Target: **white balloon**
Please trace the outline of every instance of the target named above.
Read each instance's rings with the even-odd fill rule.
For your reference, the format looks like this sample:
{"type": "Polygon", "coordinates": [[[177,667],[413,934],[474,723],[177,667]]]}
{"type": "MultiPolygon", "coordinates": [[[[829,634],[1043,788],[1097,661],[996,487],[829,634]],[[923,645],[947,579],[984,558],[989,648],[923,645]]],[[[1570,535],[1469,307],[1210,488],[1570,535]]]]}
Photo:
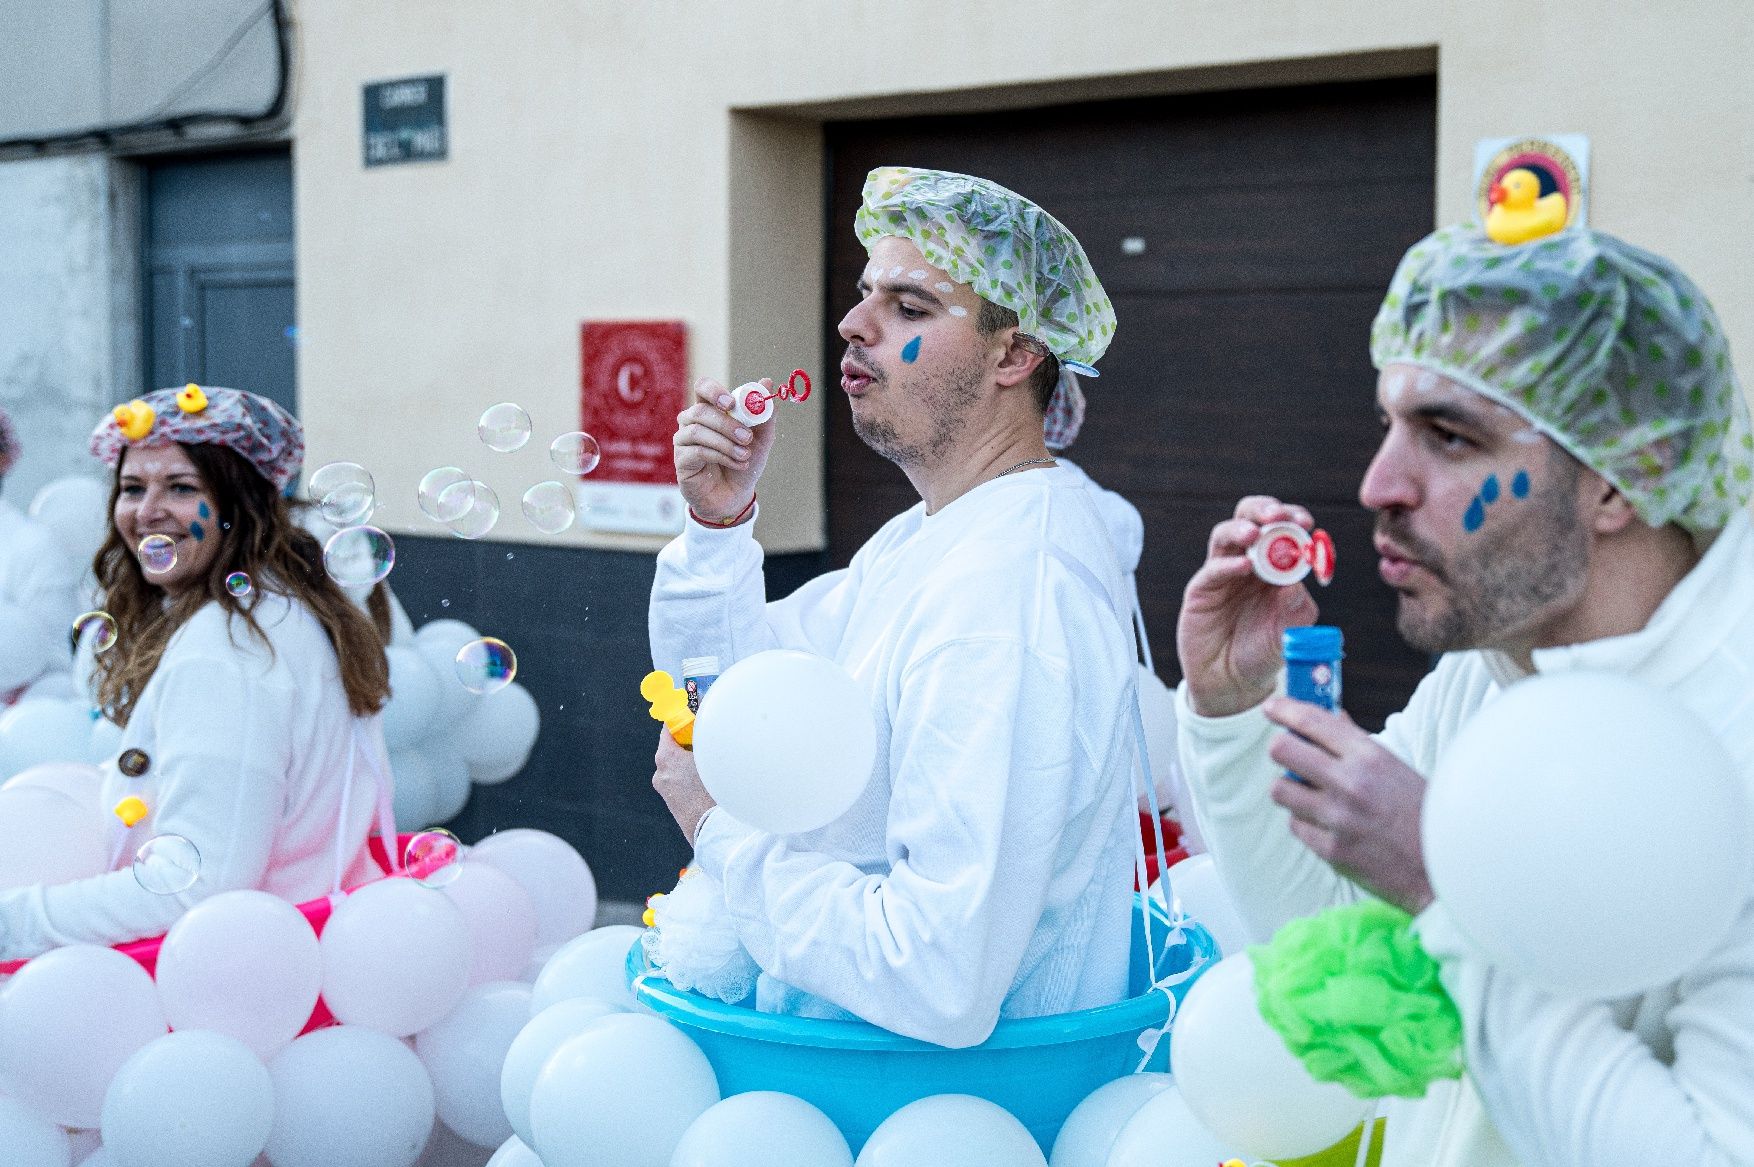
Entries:
{"type": "MultiPolygon", "coordinates": [[[[53,635],[43,624],[42,616],[18,603],[0,600],[0,690],[16,690],[58,663],[60,652],[57,636],[63,630],[55,629],[53,635]]],[[[72,752],[50,753],[19,763],[8,757],[10,768],[0,772],[9,773],[27,764],[83,755],[83,750],[72,752]]],[[[59,704],[59,699],[35,698],[59,704]]]]}
{"type": "Polygon", "coordinates": [[[685,1132],[670,1161],[669,1167],[852,1167],[853,1159],[846,1139],[822,1111],[797,1096],[769,1091],[752,1091],[728,1097],[708,1108],[685,1132]]]}
{"type": "Polygon", "coordinates": [[[324,970],[322,995],[331,1012],[344,1023],[369,1027],[394,1036],[409,1036],[436,1022],[457,1005],[466,990],[471,962],[468,925],[456,905],[439,891],[399,877],[369,884],[343,899],[325,926],[320,943],[324,970]]]}
{"type": "Polygon", "coordinates": [[[432,772],[434,801],[429,822],[434,824],[449,822],[461,813],[469,798],[472,790],[469,767],[449,743],[441,741],[435,749],[425,752],[425,758],[432,772]]]}
{"type": "Polygon", "coordinates": [[[759,829],[783,835],[812,830],[832,822],[850,809],[869,783],[876,745],[876,729],[868,697],[855,680],[831,660],[794,650],[767,650],[738,661],[717,679],[702,702],[694,728],[694,755],[703,785],[731,815],[759,829]]]}
{"type": "Polygon", "coordinates": [[[392,750],[402,750],[416,746],[434,730],[440,705],[440,677],[429,662],[414,647],[394,646],[385,649],[390,671],[391,695],[383,710],[383,729],[386,746],[392,750]]]}
{"type": "Polygon", "coordinates": [[[1513,685],[1469,721],[1444,753],[1426,793],[1422,827],[1425,862],[1439,903],[1487,959],[1557,994],[1598,999],[1619,998],[1674,980],[1723,942],[1745,897],[1754,849],[1750,809],[1741,778],[1720,742],[1698,716],[1663,691],[1620,676],[1576,672],[1542,675],[1513,685]],[[1677,780],[1653,784],[1653,775],[1675,775],[1677,780]]]}
{"type": "MultiPolygon", "coordinates": [[[[1173,777],[1179,770],[1178,731],[1174,692],[1154,673],[1142,664],[1137,665],[1138,679],[1138,696],[1147,757],[1160,810],[1166,813],[1171,810],[1169,794],[1173,787],[1173,777]]],[[[1141,806],[1141,811],[1148,811],[1148,806],[1141,806]]]]}
{"type": "Polygon", "coordinates": [[[88,568],[102,545],[110,526],[109,503],[110,487],[106,482],[86,475],[75,475],[54,479],[37,490],[28,507],[28,515],[51,535],[71,561],[82,569],[88,568]]]}
{"type": "Polygon", "coordinates": [[[720,1098],[715,1072],[697,1046],[679,1030],[654,1016],[630,1013],[603,1018],[560,1046],[544,1065],[531,1094],[531,1123],[536,1151],[547,1167],[583,1167],[600,1164],[618,1167],[667,1167],[687,1127],[720,1098]]]}
{"type": "Polygon", "coordinates": [[[418,1058],[404,1043],[379,1032],[346,1025],[318,1030],[299,1038],[279,1053],[269,1065],[276,1101],[275,1119],[264,1153],[273,1167],[410,1167],[420,1155],[434,1126],[435,1108],[433,1085],[418,1058]]]}
{"type": "Polygon", "coordinates": [[[1208,1167],[1229,1160],[1237,1149],[1220,1141],[1199,1122],[1180,1093],[1173,1085],[1145,1102],[1122,1127],[1111,1147],[1104,1167],[1208,1167]]]}
{"type": "Polygon", "coordinates": [[[538,925],[534,901],[521,884],[494,866],[466,859],[458,865],[455,876],[440,889],[462,912],[470,934],[471,966],[468,980],[473,985],[499,980],[521,980],[534,952],[538,925]]]}
{"type": "Polygon", "coordinates": [[[420,751],[411,749],[392,752],[389,758],[393,790],[393,814],[397,823],[417,829],[440,823],[435,813],[438,807],[437,777],[426,755],[420,751]]]}
{"type": "MultiPolygon", "coordinates": [[[[93,722],[89,707],[80,701],[45,697],[25,697],[0,715],[0,773],[9,776],[34,765],[84,759],[88,754],[93,722]]],[[[8,633],[0,621],[0,644],[8,633]]]]}
{"type": "Polygon", "coordinates": [[[276,896],[256,890],[236,890],[215,895],[193,906],[167,933],[156,965],[156,980],[167,1020],[175,1030],[208,1030],[238,1039],[259,1058],[268,1058],[296,1037],[311,1016],[322,984],[323,968],[318,937],[299,910],[276,896]]]}
{"type": "Polygon", "coordinates": [[[1120,1132],[1145,1103],[1161,1092],[1172,1088],[1171,1075],[1164,1073],[1133,1073],[1104,1084],[1089,1095],[1071,1112],[1056,1138],[1050,1158],[1050,1167],[1107,1167],[1111,1148],[1120,1132]]]}
{"type": "Polygon", "coordinates": [[[0,849],[0,889],[57,884],[101,874],[110,868],[104,825],[94,806],[83,804],[59,790],[42,785],[21,785],[0,789],[0,823],[5,824],[5,846],[0,849]]]}
{"type": "Polygon", "coordinates": [[[462,724],[457,741],[474,781],[484,786],[506,782],[524,768],[539,733],[540,717],[536,701],[526,688],[514,682],[482,698],[462,724]]]}
{"type": "Polygon", "coordinates": [[[462,621],[441,619],[422,626],[415,634],[415,648],[432,668],[439,679],[439,721],[441,725],[455,725],[473,708],[477,696],[464,687],[456,675],[455,657],[462,646],[481,638],[481,633],[462,621]]]}
{"type": "Polygon", "coordinates": [[[582,935],[560,948],[548,962],[535,982],[532,1010],[538,1012],[562,1000],[575,997],[591,997],[607,1001],[623,1008],[632,1008],[635,1003],[627,980],[626,959],[632,945],[638,942],[644,930],[634,925],[608,925],[582,935]]]}
{"type": "Polygon", "coordinates": [[[100,1145],[87,1157],[78,1161],[80,1167],[120,1167],[118,1162],[107,1149],[100,1145]]]}
{"type": "Polygon", "coordinates": [[[1171,1035],[1170,1063],[1183,1098],[1204,1127],[1251,1158],[1292,1158],[1316,1153],[1341,1140],[1362,1121],[1373,1106],[1338,1084],[1317,1082],[1260,1015],[1256,1001],[1252,962],[1246,952],[1225,958],[1194,982],[1178,1013],[1171,1035]]]}
{"type": "Polygon", "coordinates": [[[523,1027],[507,1050],[500,1078],[500,1097],[502,1108],[517,1137],[525,1143],[533,1143],[530,1121],[530,1099],[537,1079],[546,1062],[562,1044],[581,1033],[592,1023],[601,1018],[627,1012],[608,1002],[582,997],[569,999],[550,1006],[535,1014],[523,1027]]]}
{"type": "Polygon", "coordinates": [[[414,1049],[431,1076],[439,1119],[452,1131],[475,1146],[496,1147],[513,1133],[500,1099],[501,1072],[509,1048],[529,1019],[531,989],[520,982],[495,982],[473,988],[449,1015],[417,1036],[414,1049]]]}
{"type": "Polygon", "coordinates": [[[69,1167],[73,1160],[70,1140],[67,1131],[15,1098],[0,1096],[0,1147],[5,1150],[7,1167],[69,1167]]]}
{"type": "Polygon", "coordinates": [[[192,1030],[169,1033],[140,1049],[120,1068],[105,1097],[101,1123],[104,1145],[122,1167],[247,1167],[265,1147],[274,1116],[274,1095],[267,1067],[245,1044],[221,1034],[192,1030]]]}
{"type": "Polygon", "coordinates": [[[164,1033],[166,1026],[151,976],[134,960],[110,948],[80,945],[54,949],[34,959],[11,978],[0,997],[0,1067],[29,1070],[8,1074],[17,1099],[60,1125],[93,1128],[99,1124],[104,1094],[116,1071],[138,1050],[164,1033]]]}
{"type": "MultiPolygon", "coordinates": [[[[1253,940],[1217,870],[1213,857],[1209,853],[1194,856],[1175,864],[1169,869],[1168,876],[1176,906],[1207,929],[1217,941],[1223,954],[1229,955],[1244,951],[1253,940]]],[[[1155,885],[1158,900],[1162,899],[1161,886],[1155,885]]]]}
{"type": "Polygon", "coordinates": [[[856,1160],[857,1167],[940,1167],[947,1164],[970,1167],[1046,1167],[1046,1161],[1037,1143],[1020,1121],[996,1103],[969,1095],[943,1094],[920,1099],[899,1109],[875,1129],[856,1160]]]}
{"type": "MultiPolygon", "coordinates": [[[[53,790],[66,796],[89,811],[101,815],[100,801],[103,772],[99,765],[80,762],[53,762],[30,767],[15,774],[0,785],[0,791],[30,786],[53,790]]],[[[106,720],[101,720],[95,724],[114,725],[106,720]]]]}
{"type": "Polygon", "coordinates": [[[514,1136],[501,1145],[485,1167],[545,1167],[539,1157],[518,1137],[514,1136]]]}
{"type": "Polygon", "coordinates": [[[536,906],[539,926],[537,946],[560,945],[592,928],[597,911],[597,891],[593,875],[580,854],[561,838],[543,831],[521,828],[493,833],[471,848],[470,859],[495,866],[519,882],[531,896],[536,906]]]}

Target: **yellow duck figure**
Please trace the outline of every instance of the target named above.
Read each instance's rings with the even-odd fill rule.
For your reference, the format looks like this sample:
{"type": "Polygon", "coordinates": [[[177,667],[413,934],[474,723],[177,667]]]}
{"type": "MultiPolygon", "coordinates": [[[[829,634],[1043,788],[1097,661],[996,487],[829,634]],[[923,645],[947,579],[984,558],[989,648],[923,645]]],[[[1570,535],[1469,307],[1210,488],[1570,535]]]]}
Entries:
{"type": "Polygon", "coordinates": [[[143,401],[137,399],[127,404],[116,406],[112,413],[122,437],[132,441],[140,441],[150,434],[156,419],[155,411],[143,401]]]}
{"type": "Polygon", "coordinates": [[[1485,223],[1485,231],[1493,241],[1506,245],[1518,244],[1558,232],[1567,224],[1568,206],[1565,196],[1557,191],[1543,196],[1539,194],[1540,182],[1535,173],[1525,168],[1517,168],[1506,172],[1492,188],[1488,196],[1490,207],[1485,223]]]}
{"type": "Polygon", "coordinates": [[[663,721],[677,744],[691,749],[695,715],[688,707],[686,691],[674,687],[673,677],[661,670],[647,674],[640,684],[641,695],[650,703],[650,713],[654,720],[663,721]]]}
{"type": "Polygon", "coordinates": [[[177,394],[176,402],[181,411],[185,413],[198,413],[206,409],[208,402],[205,394],[198,384],[190,383],[177,394]]]}

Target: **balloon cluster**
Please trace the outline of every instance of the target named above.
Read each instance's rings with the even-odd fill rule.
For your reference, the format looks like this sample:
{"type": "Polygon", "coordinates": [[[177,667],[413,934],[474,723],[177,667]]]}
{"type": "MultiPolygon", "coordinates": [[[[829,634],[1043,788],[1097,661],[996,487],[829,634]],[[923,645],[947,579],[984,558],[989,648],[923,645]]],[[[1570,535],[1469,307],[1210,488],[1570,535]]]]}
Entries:
{"type": "Polygon", "coordinates": [[[151,968],[119,951],[93,946],[65,946],[31,961],[0,989],[0,1075],[12,1097],[0,1100],[0,1142],[12,1167],[69,1163],[70,1129],[101,1131],[103,1160],[133,1167],[247,1167],[261,1154],[272,1167],[411,1167],[433,1134],[435,1119],[457,1137],[485,1149],[512,1135],[500,1103],[500,1077],[508,1048],[527,1022],[536,990],[523,980],[543,956],[589,929],[596,910],[595,882],[579,854],[555,835],[515,829],[491,836],[459,859],[444,877],[392,878],[365,885],[346,897],[299,908],[258,890],[228,891],[197,903],[165,936],[151,968]]]}

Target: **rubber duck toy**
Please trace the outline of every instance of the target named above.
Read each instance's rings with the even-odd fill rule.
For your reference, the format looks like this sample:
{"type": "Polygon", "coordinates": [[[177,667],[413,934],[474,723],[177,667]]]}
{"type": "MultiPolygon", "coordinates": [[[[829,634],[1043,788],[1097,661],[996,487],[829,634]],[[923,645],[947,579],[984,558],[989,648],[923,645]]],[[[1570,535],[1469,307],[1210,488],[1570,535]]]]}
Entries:
{"type": "Polygon", "coordinates": [[[120,801],[113,809],[113,813],[129,828],[133,827],[146,817],[149,812],[148,808],[144,801],[136,796],[128,796],[120,801]]]}
{"type": "Polygon", "coordinates": [[[208,402],[203,390],[196,383],[189,383],[177,394],[176,403],[181,411],[188,414],[199,413],[207,408],[208,402]]]}
{"type": "Polygon", "coordinates": [[[140,441],[149,435],[156,421],[155,411],[143,401],[137,399],[129,403],[115,407],[113,417],[123,437],[131,441],[140,441]]]}
{"type": "Polygon", "coordinates": [[[691,748],[695,714],[689,709],[685,690],[675,687],[673,678],[666,672],[660,670],[647,674],[641,683],[640,693],[650,704],[650,715],[665,725],[677,743],[686,748],[691,748]]]}
{"type": "Polygon", "coordinates": [[[1533,171],[1517,167],[1505,173],[1488,193],[1489,210],[1485,222],[1485,231],[1493,241],[1506,245],[1518,244],[1558,232],[1566,226],[1568,207],[1565,195],[1557,191],[1540,196],[1540,181],[1533,171]]]}

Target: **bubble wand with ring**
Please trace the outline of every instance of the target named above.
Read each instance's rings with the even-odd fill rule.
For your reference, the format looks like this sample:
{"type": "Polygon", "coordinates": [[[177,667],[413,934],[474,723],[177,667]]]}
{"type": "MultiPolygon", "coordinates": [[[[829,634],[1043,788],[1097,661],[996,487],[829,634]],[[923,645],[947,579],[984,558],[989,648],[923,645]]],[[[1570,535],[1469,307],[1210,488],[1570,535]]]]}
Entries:
{"type": "Polygon", "coordinates": [[[768,403],[776,399],[800,402],[807,400],[812,389],[811,380],[803,369],[795,369],[783,385],[771,392],[772,382],[768,379],[744,384],[733,391],[732,416],[744,425],[752,427],[765,423],[773,417],[773,409],[768,403]]]}

